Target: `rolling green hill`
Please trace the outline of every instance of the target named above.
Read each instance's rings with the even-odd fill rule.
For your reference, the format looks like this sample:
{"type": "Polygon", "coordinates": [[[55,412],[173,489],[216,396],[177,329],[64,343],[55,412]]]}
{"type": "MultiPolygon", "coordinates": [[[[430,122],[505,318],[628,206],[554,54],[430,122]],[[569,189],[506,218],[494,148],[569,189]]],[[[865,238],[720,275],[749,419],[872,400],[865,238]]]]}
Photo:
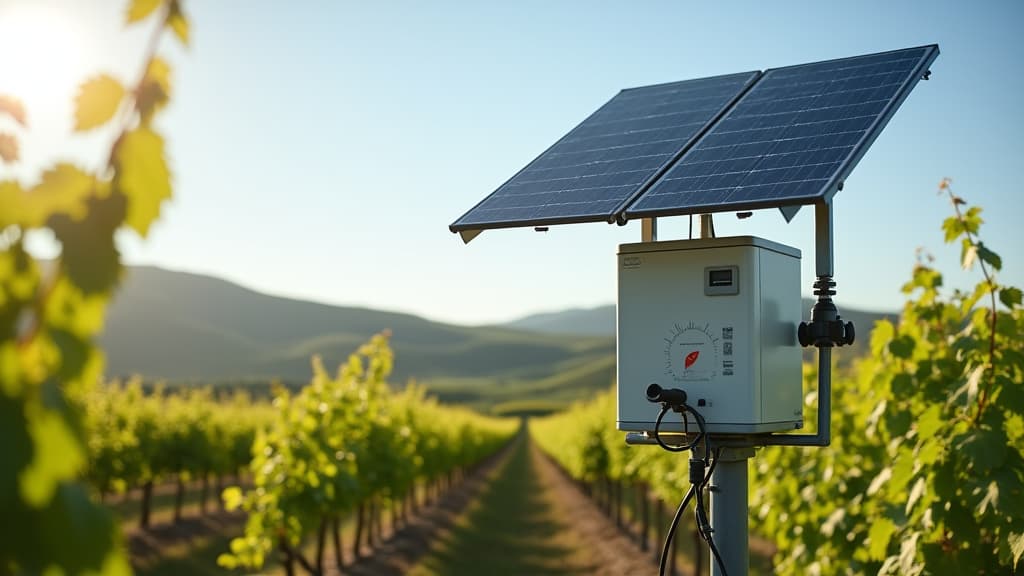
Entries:
{"type": "Polygon", "coordinates": [[[107,353],[107,374],[111,377],[139,374],[148,379],[193,383],[266,382],[273,378],[296,383],[309,381],[311,355],[320,354],[329,370],[338,365],[357,346],[382,329],[392,330],[396,361],[393,382],[398,386],[413,378],[428,385],[442,400],[462,402],[482,408],[509,401],[542,401],[560,405],[577,398],[576,394],[609,386],[614,376],[614,336],[583,337],[539,333],[503,327],[470,327],[433,322],[413,315],[350,307],[340,307],[266,295],[211,277],[147,267],[132,267],[110,308],[102,343],[107,353]]]}

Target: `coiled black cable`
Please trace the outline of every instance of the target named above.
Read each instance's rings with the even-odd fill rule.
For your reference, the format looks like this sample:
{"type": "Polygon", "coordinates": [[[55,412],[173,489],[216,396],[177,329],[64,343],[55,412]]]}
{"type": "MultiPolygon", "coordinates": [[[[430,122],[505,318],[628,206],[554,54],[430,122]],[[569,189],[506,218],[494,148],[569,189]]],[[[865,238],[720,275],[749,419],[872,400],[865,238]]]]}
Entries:
{"type": "MultiPolygon", "coordinates": [[[[714,457],[710,457],[710,449],[705,420],[701,414],[685,403],[685,394],[680,391],[672,390],[680,395],[680,400],[674,403],[662,402],[662,408],[655,422],[654,439],[661,448],[676,453],[695,449],[699,444],[703,443],[703,458],[691,457],[690,463],[691,469],[690,477],[691,485],[676,511],[666,536],[659,564],[659,575],[664,576],[673,539],[680,519],[690,500],[696,498],[695,518],[701,538],[706,541],[722,575],[727,576],[725,565],[713,540],[712,531],[704,506],[703,492],[710,480],[721,454],[721,448],[716,449],[714,457]],[[682,416],[685,435],[689,435],[687,414],[692,414],[700,431],[690,442],[677,446],[670,446],[661,439],[660,428],[665,415],[671,409],[680,412],[682,416]]],[[[654,400],[649,390],[648,399],[654,400]]],[[[661,389],[657,386],[659,394],[661,389]]]]}

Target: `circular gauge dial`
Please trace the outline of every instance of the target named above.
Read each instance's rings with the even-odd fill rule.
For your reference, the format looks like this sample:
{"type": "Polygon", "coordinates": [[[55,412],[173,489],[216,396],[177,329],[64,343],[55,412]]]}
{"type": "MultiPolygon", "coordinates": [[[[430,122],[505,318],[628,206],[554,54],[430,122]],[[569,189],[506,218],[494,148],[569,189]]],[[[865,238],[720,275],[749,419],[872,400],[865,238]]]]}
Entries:
{"type": "Polygon", "coordinates": [[[666,374],[678,382],[695,381],[711,381],[717,376],[719,365],[718,339],[712,335],[709,324],[701,325],[691,322],[684,326],[678,324],[674,325],[666,342],[665,354],[666,364],[666,374]]]}

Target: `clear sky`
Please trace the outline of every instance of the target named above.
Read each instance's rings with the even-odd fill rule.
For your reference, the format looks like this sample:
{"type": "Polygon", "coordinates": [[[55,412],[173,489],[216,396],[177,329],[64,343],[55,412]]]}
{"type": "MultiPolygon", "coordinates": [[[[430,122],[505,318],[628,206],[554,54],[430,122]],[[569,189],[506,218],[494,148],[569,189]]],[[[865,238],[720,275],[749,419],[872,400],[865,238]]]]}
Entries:
{"type": "MultiPolygon", "coordinates": [[[[941,177],[952,176],[957,193],[985,208],[984,240],[1004,258],[1002,281],[1022,286],[1024,107],[1024,2],[833,2],[361,1],[192,0],[184,5],[192,20],[192,46],[185,51],[164,40],[176,72],[172,107],[162,120],[174,172],[175,197],[145,243],[127,234],[122,245],[128,261],[216,275],[260,291],[330,303],[403,311],[461,324],[502,321],[533,312],[615,302],[615,247],[640,239],[639,222],[622,228],[599,223],[556,227],[543,234],[528,229],[487,231],[466,247],[446,226],[622,88],[938,43],[941,50],[930,81],[920,83],[836,196],[836,270],[839,306],[897,310],[918,246],[929,247],[952,285],[966,286],[975,278],[958,271],[959,248],[943,246],[940,224],[951,208],[936,192],[941,177]]],[[[21,168],[0,167],[0,175],[28,179],[48,162],[65,157],[95,168],[109,134],[69,138],[74,80],[103,69],[128,79],[138,73],[138,51],[146,30],[121,31],[122,1],[0,0],[0,91],[24,95],[32,123],[21,168]]],[[[740,222],[730,213],[715,217],[718,235],[757,235],[798,247],[804,254],[803,282],[808,293],[813,279],[813,209],[805,208],[788,226],[774,209],[740,222]]],[[[661,239],[685,237],[687,218],[661,220],[661,239]]],[[[34,243],[41,255],[51,249],[44,237],[34,243]]]]}

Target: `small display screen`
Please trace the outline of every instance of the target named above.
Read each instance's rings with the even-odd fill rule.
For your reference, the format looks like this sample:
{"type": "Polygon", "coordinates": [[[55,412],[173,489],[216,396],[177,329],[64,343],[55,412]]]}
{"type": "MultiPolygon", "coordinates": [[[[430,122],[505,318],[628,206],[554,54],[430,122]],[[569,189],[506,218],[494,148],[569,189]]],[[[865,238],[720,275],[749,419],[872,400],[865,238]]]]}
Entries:
{"type": "Polygon", "coordinates": [[[714,287],[727,286],[731,286],[733,283],[733,271],[730,269],[722,269],[718,270],[709,270],[709,284],[714,287]]]}

